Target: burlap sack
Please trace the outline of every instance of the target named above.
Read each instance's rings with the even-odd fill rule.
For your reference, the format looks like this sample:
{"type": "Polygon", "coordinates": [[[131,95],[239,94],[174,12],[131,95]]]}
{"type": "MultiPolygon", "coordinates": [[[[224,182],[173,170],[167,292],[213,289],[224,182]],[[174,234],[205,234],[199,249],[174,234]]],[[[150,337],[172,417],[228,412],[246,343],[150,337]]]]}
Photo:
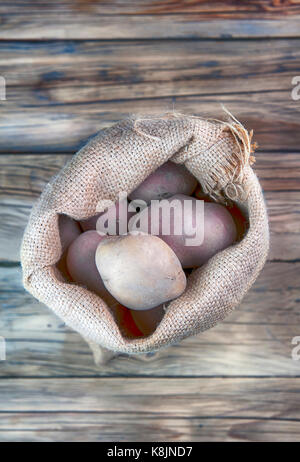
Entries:
{"type": "Polygon", "coordinates": [[[237,306],[258,275],[266,259],[269,242],[269,235],[266,209],[260,185],[251,167],[251,135],[233,118],[228,124],[179,114],[168,114],[162,117],[142,118],[138,117],[123,121],[103,131],[82,148],[60,172],[48,184],[32,211],[24,236],[21,253],[21,258],[25,288],[39,300],[48,306],[69,326],[76,330],[86,339],[110,350],[126,353],[142,353],[156,350],[214,326],[237,306]],[[96,214],[96,208],[103,199],[117,200],[119,191],[132,191],[152,172],[169,159],[177,163],[183,163],[200,182],[204,191],[219,200],[226,196],[234,200],[249,214],[249,230],[241,242],[220,252],[189,276],[186,290],[182,296],[171,302],[161,323],[149,338],[132,339],[124,338],[109,309],[100,297],[82,287],[66,282],[55,266],[62,254],[58,225],[58,214],[63,213],[80,220],[96,214]]]}

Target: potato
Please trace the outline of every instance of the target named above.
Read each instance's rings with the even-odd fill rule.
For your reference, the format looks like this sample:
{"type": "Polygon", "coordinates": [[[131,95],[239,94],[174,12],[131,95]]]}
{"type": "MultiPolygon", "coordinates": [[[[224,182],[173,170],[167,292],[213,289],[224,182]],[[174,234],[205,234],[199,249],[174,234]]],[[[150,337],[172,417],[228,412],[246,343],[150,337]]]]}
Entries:
{"type": "MultiPolygon", "coordinates": [[[[108,221],[108,219],[112,220],[116,220],[116,234],[118,235],[120,232],[120,228],[119,223],[122,216],[122,212],[120,212],[120,207],[123,207],[127,212],[127,220],[125,216],[125,220],[128,224],[128,220],[134,215],[134,212],[128,211],[128,203],[126,199],[121,201],[117,201],[115,205],[110,207],[106,211],[96,214],[96,215],[85,220],[80,221],[81,228],[85,231],[92,230],[96,230],[97,222],[100,216],[105,217],[108,221]]],[[[126,225],[126,227],[125,234],[128,229],[126,225]]],[[[114,233],[111,234],[114,235],[114,233]]]]}
{"type": "Polygon", "coordinates": [[[95,231],[90,230],[83,233],[74,241],[73,241],[68,250],[67,255],[67,267],[73,281],[86,287],[97,294],[109,304],[116,303],[116,302],[106,289],[100,276],[95,263],[95,255],[98,244],[107,238],[100,235],[95,231]]]}
{"type": "Polygon", "coordinates": [[[148,235],[142,235],[134,236],[130,234],[126,236],[108,237],[99,243],[96,253],[96,265],[106,288],[121,304],[131,309],[140,310],[150,309],[175,298],[182,294],[186,286],[186,277],[174,252],[159,237],[148,235]]]}
{"type": "Polygon", "coordinates": [[[206,202],[214,202],[214,200],[209,196],[203,192],[202,187],[198,184],[193,194],[196,198],[202,200],[206,202]]]}
{"type": "Polygon", "coordinates": [[[188,171],[184,165],[181,165],[168,161],[160,167],[144,180],[134,191],[129,194],[129,199],[133,200],[140,199],[145,201],[148,203],[152,200],[166,198],[179,193],[188,195],[192,194],[197,185],[197,179],[188,171]]]}
{"type": "MultiPolygon", "coordinates": [[[[234,243],[237,235],[236,228],[233,218],[225,207],[219,204],[207,202],[203,203],[204,209],[204,225],[202,220],[200,210],[196,210],[196,204],[201,202],[193,197],[182,195],[176,195],[166,200],[169,203],[174,200],[174,210],[171,209],[169,217],[166,213],[166,219],[170,225],[168,234],[162,234],[167,231],[162,229],[162,214],[158,215],[159,208],[159,204],[152,204],[137,215],[134,219],[140,219],[140,228],[142,232],[154,233],[151,225],[154,221],[156,216],[159,216],[159,221],[157,229],[157,235],[173,249],[181,263],[183,268],[191,268],[200,266],[219,251],[234,243]],[[203,242],[196,245],[191,245],[188,241],[192,234],[194,228],[194,236],[203,234],[203,242]],[[182,207],[184,201],[188,201],[192,206],[188,214],[184,206],[182,215],[177,213],[182,207]]],[[[132,222],[130,222],[130,229],[132,229],[132,222]]]]}
{"type": "MultiPolygon", "coordinates": [[[[241,209],[234,203],[230,203],[227,208],[231,215],[234,221],[236,227],[237,233],[237,241],[240,241],[245,235],[249,226],[249,222],[241,209]]],[[[197,199],[200,199],[206,202],[214,202],[212,198],[204,193],[200,185],[199,184],[193,194],[197,199]]]]}
{"type": "Polygon", "coordinates": [[[62,255],[59,261],[56,266],[66,279],[70,281],[70,275],[67,270],[66,259],[67,249],[72,242],[81,234],[81,229],[79,223],[74,220],[68,216],[63,214],[58,215],[58,221],[59,233],[61,242],[62,250],[62,255]]]}
{"type": "Polygon", "coordinates": [[[81,229],[79,223],[68,216],[61,213],[58,217],[58,224],[61,243],[63,251],[81,234],[81,229]]]}
{"type": "MultiPolygon", "coordinates": [[[[114,316],[115,320],[121,331],[124,336],[128,338],[136,338],[143,337],[144,334],[139,328],[135,322],[132,315],[133,312],[140,313],[137,311],[131,310],[118,303],[112,309],[114,316]]],[[[142,312],[147,314],[147,310],[142,312]]]]}
{"type": "Polygon", "coordinates": [[[135,323],[138,328],[144,335],[144,336],[148,336],[152,334],[155,330],[161,321],[165,313],[163,306],[164,305],[160,305],[160,306],[147,310],[140,311],[136,310],[131,310],[131,315],[135,323]]]}
{"type": "Polygon", "coordinates": [[[246,234],[249,227],[249,222],[247,218],[246,217],[245,211],[241,210],[236,204],[232,204],[228,208],[233,219],[236,227],[237,233],[237,241],[241,241],[246,234]]]}
{"type": "Polygon", "coordinates": [[[117,323],[128,338],[142,337],[143,334],[134,321],[131,315],[131,311],[123,306],[109,294],[105,287],[97,269],[95,262],[95,255],[97,246],[105,237],[98,234],[97,231],[90,230],[82,233],[80,237],[73,242],[70,247],[67,256],[68,269],[73,281],[83,286],[99,295],[107,303],[113,314],[117,323]]]}

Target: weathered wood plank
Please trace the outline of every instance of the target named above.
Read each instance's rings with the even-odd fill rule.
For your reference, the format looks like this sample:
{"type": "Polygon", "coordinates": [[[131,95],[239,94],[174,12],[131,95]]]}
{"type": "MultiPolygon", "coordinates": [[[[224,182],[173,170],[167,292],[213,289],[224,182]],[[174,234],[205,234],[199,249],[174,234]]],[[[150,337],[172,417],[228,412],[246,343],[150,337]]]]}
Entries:
{"type": "Polygon", "coordinates": [[[292,191],[300,191],[300,153],[269,153],[257,152],[256,157],[257,162],[253,167],[260,179],[264,191],[283,191],[287,190],[292,191]]]}
{"type": "Polygon", "coordinates": [[[268,378],[261,380],[254,378],[162,378],[156,378],[152,381],[147,378],[79,378],[75,381],[71,378],[64,379],[48,378],[38,380],[32,379],[13,379],[1,380],[0,387],[0,400],[2,412],[18,412],[45,411],[60,412],[64,411],[77,412],[111,412],[111,399],[115,399],[115,407],[114,411],[122,413],[132,412],[136,406],[141,406],[140,410],[155,416],[167,416],[175,412],[178,417],[189,417],[192,410],[194,416],[201,415],[215,417],[228,414],[232,417],[236,416],[248,418],[251,414],[256,417],[273,418],[299,419],[299,404],[298,397],[300,378],[268,378]],[[253,409],[253,399],[255,395],[256,405],[253,409]],[[36,396],[40,397],[40,401],[35,401],[36,396]],[[184,400],[188,406],[182,405],[184,400]]]}
{"type": "Polygon", "coordinates": [[[219,417],[215,418],[192,416],[187,418],[174,416],[167,416],[161,417],[136,414],[136,410],[134,413],[116,413],[112,414],[102,413],[33,413],[1,414],[0,433],[0,442],[52,442],[56,441],[65,442],[160,442],[198,442],[217,441],[232,442],[236,441],[261,442],[300,442],[299,420],[276,420],[252,417],[246,418],[219,417]],[[3,422],[3,431],[1,428],[3,422]]]}
{"type": "Polygon", "coordinates": [[[299,25],[300,9],[298,0],[294,0],[284,3],[270,0],[248,1],[239,2],[235,1],[217,1],[185,2],[179,1],[157,2],[153,0],[145,0],[140,2],[120,1],[107,2],[85,1],[60,1],[56,0],[51,2],[39,2],[17,1],[12,5],[8,3],[1,7],[2,21],[0,39],[23,39],[38,40],[59,38],[64,39],[108,39],[141,38],[145,39],[162,38],[198,38],[209,37],[213,38],[278,37],[290,37],[299,36],[299,25]]]}
{"type": "Polygon", "coordinates": [[[167,112],[175,111],[207,118],[224,118],[224,114],[221,108],[222,103],[247,127],[255,130],[257,143],[265,150],[298,150],[300,144],[299,105],[290,98],[290,88],[285,91],[274,91],[259,93],[246,93],[234,95],[227,94],[216,96],[179,96],[174,95],[155,99],[140,99],[105,102],[99,101],[94,102],[43,106],[22,105],[10,101],[3,102],[2,124],[0,132],[0,152],[73,152],[82,147],[88,139],[102,129],[110,126],[119,120],[129,117],[133,114],[162,115],[167,112]]]}
{"type": "MultiPolygon", "coordinates": [[[[0,208],[0,261],[19,261],[19,248],[23,233],[30,213],[31,207],[48,181],[65,163],[72,156],[67,154],[62,155],[51,154],[47,155],[0,155],[0,193],[1,197],[0,208]]],[[[261,180],[268,206],[271,230],[271,248],[269,259],[292,260],[300,257],[300,227],[299,223],[300,203],[300,153],[262,153],[258,152],[257,161],[254,167],[261,180]]]]}
{"type": "Polygon", "coordinates": [[[299,72],[300,53],[299,48],[300,40],[279,40],[275,42],[271,40],[259,41],[236,41],[232,42],[208,41],[162,41],[124,41],[110,42],[88,41],[70,42],[60,41],[40,43],[30,42],[2,42],[0,48],[0,57],[1,73],[7,79],[7,100],[12,101],[20,100],[20,94],[26,90],[26,104],[37,105],[82,103],[125,99],[163,97],[170,95],[180,96],[189,95],[216,95],[228,93],[280,90],[287,90],[291,88],[291,77],[299,72]]]}
{"type": "Polygon", "coordinates": [[[292,360],[292,338],[300,335],[299,328],[299,279],[300,263],[267,263],[267,264],[257,281],[238,309],[213,329],[188,339],[157,354],[130,357],[123,355],[113,359],[107,365],[95,366],[91,353],[87,345],[78,334],[67,328],[55,315],[24,291],[21,284],[21,269],[17,266],[0,267],[0,335],[6,338],[7,360],[0,363],[0,377],[38,376],[121,376],[125,375],[144,376],[277,376],[300,376],[300,362],[292,360]]]}
{"type": "Polygon", "coordinates": [[[154,0],[113,0],[109,1],[89,0],[54,0],[50,3],[44,0],[16,0],[10,4],[0,5],[0,12],[26,14],[39,13],[44,15],[51,12],[56,12],[59,14],[65,14],[70,11],[77,12],[87,12],[93,14],[113,15],[144,14],[156,14],[160,15],[162,12],[171,13],[185,13],[189,12],[194,13],[203,14],[203,17],[218,18],[226,18],[231,17],[239,19],[250,19],[263,17],[272,18],[300,14],[300,4],[299,0],[289,0],[288,2],[275,0],[243,0],[243,2],[236,0],[191,0],[187,1],[177,0],[166,0],[162,1],[154,0]]]}
{"type": "Polygon", "coordinates": [[[299,115],[299,103],[292,99],[292,78],[300,73],[300,40],[295,40],[265,41],[263,48],[260,41],[218,42],[213,41],[195,42],[189,40],[161,42],[93,42],[15,43],[2,43],[0,47],[1,74],[6,78],[7,101],[1,101],[0,152],[31,152],[73,152],[89,137],[102,128],[134,113],[160,114],[173,110],[209,117],[223,117],[220,102],[225,104],[246,126],[255,130],[257,141],[264,150],[298,150],[300,142],[299,115]]]}
{"type": "Polygon", "coordinates": [[[1,411],[0,440],[44,441],[178,441],[262,441],[300,440],[300,412],[298,399],[299,387],[299,379],[270,378],[266,379],[193,379],[189,378],[159,379],[105,379],[79,379],[1,380],[0,385],[0,405],[1,411]]]}

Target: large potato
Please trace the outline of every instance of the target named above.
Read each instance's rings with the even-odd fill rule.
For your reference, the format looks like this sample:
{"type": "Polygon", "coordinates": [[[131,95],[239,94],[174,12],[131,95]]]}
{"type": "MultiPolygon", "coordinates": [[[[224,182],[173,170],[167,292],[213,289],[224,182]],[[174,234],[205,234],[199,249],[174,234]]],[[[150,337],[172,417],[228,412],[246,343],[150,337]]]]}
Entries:
{"type": "MultiPolygon", "coordinates": [[[[152,225],[157,224],[157,235],[166,243],[171,247],[178,257],[181,263],[183,268],[190,268],[197,267],[203,264],[216,253],[234,243],[237,235],[236,228],[233,218],[225,207],[219,204],[208,202],[202,203],[204,207],[204,218],[201,213],[201,209],[197,209],[197,202],[199,206],[200,201],[192,197],[181,195],[176,195],[171,198],[165,200],[165,204],[173,202],[174,207],[170,209],[169,215],[165,212],[164,216],[169,226],[169,230],[162,227],[163,214],[159,212],[159,207],[163,205],[163,201],[157,204],[152,204],[137,215],[133,220],[138,220],[137,224],[142,232],[155,233],[152,225]],[[203,236],[203,242],[198,244],[196,239],[192,246],[190,239],[194,232],[194,236],[203,236]],[[191,206],[189,210],[186,206],[187,201],[191,206]],[[158,223],[155,222],[158,217],[158,223]]],[[[132,223],[130,223],[130,229],[132,229],[132,223]]]]}
{"type": "Polygon", "coordinates": [[[105,222],[107,220],[111,220],[111,222],[115,222],[115,232],[113,229],[112,235],[116,234],[117,235],[121,234],[126,234],[128,229],[127,224],[129,219],[133,216],[135,212],[128,211],[128,203],[126,199],[121,201],[117,201],[114,205],[110,207],[105,211],[97,214],[85,220],[80,221],[81,228],[85,231],[92,230],[96,230],[103,231],[103,228],[97,220],[101,217],[103,218],[102,222],[105,222]],[[122,232],[122,227],[120,227],[120,220],[124,219],[125,223],[125,232],[122,232]]]}
{"type": "Polygon", "coordinates": [[[151,335],[155,330],[161,321],[165,313],[163,305],[147,310],[131,310],[131,315],[136,325],[141,332],[146,336],[151,335]]]}
{"type": "Polygon", "coordinates": [[[97,294],[109,304],[115,303],[116,302],[106,289],[95,264],[95,255],[97,247],[106,237],[100,235],[95,231],[91,230],[83,233],[69,246],[67,254],[67,267],[73,281],[84,286],[97,294]]]}
{"type": "Polygon", "coordinates": [[[186,278],[179,261],[172,249],[156,236],[146,235],[128,236],[108,237],[99,243],[96,253],[96,265],[106,288],[121,304],[131,309],[142,310],[150,309],[175,298],[182,294],[186,286],[186,278]]]}
{"type": "Polygon", "coordinates": [[[145,201],[148,203],[152,200],[166,198],[180,193],[183,194],[188,195],[192,194],[197,185],[197,179],[187,170],[185,166],[168,161],[160,167],[143,181],[134,191],[130,193],[129,198],[132,200],[140,199],[145,201]]]}

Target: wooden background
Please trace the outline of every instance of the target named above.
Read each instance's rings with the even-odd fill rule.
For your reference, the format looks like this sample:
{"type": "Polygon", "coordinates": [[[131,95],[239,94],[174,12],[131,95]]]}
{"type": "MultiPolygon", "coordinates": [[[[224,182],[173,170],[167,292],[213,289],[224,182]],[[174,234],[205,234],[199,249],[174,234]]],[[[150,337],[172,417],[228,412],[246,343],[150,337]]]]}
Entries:
{"type": "Polygon", "coordinates": [[[42,1],[0,1],[0,75],[6,79],[6,101],[0,101],[0,163],[1,167],[0,238],[0,335],[6,338],[7,360],[0,363],[0,441],[7,441],[263,441],[300,441],[300,362],[291,359],[292,338],[300,335],[300,102],[292,99],[292,78],[300,74],[300,0],[214,1],[147,0],[81,1],[62,0],[42,1]],[[250,129],[254,128],[259,148],[255,168],[261,179],[268,207],[271,227],[271,252],[263,272],[239,308],[217,327],[156,354],[130,358],[121,355],[103,366],[96,366],[86,342],[22,289],[19,256],[20,241],[32,205],[49,179],[87,139],[101,129],[132,113],[160,113],[171,110],[206,116],[221,116],[221,102],[250,129]]]}

